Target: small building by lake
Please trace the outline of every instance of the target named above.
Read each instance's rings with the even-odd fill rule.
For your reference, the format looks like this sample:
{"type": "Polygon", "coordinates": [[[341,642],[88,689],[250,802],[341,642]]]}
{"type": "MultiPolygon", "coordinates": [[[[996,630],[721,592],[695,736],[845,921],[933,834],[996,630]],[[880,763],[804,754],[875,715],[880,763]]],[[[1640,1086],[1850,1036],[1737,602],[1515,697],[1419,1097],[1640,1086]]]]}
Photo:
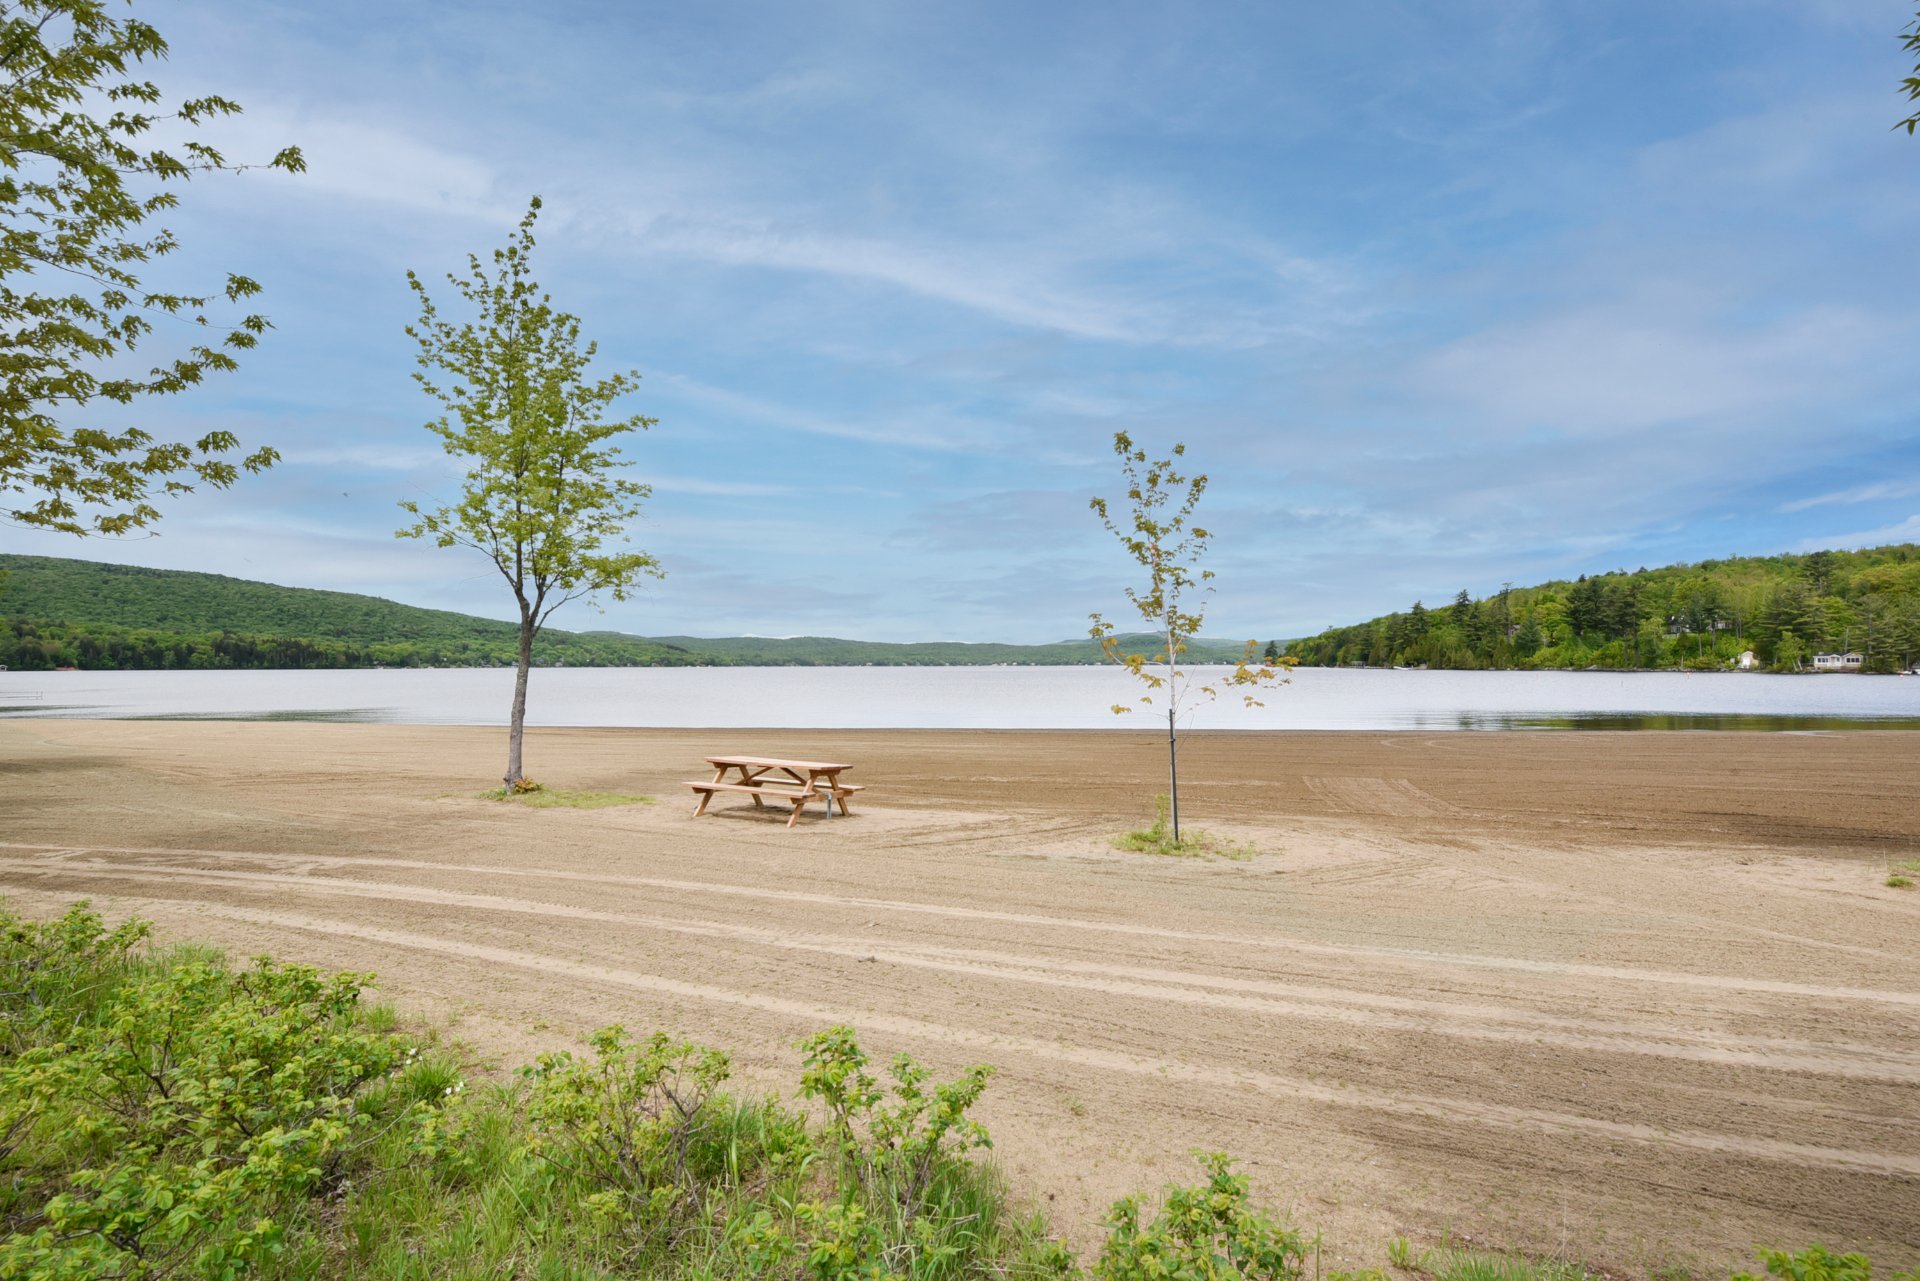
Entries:
{"type": "Polygon", "coordinates": [[[1812,669],[1817,672],[1861,672],[1865,657],[1857,652],[1815,654],[1812,659],[1812,669]]]}

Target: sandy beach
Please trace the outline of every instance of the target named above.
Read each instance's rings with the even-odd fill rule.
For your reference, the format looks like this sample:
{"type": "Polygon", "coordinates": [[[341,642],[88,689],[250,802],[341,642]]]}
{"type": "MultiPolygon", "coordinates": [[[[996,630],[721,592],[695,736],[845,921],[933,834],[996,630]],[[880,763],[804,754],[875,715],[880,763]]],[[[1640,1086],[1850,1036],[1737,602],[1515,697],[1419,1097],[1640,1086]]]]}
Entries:
{"type": "Polygon", "coordinates": [[[880,1060],[904,1050],[947,1071],[972,1062],[999,1068],[982,1112],[1013,1187],[1084,1244],[1111,1198],[1191,1175],[1193,1150],[1226,1149],[1241,1158],[1259,1195],[1326,1239],[1325,1266],[1382,1265],[1389,1238],[1467,1237],[1634,1273],[1743,1264],[1756,1243],[1864,1249],[1884,1268],[1920,1264],[1920,891],[1886,887],[1889,863],[1920,857],[1920,734],[1196,734],[1182,742],[1184,820],[1259,851],[1247,861],[1166,859],[1113,851],[1109,837],[1148,818],[1164,777],[1164,741],[1143,733],[546,730],[529,734],[528,773],[554,786],[646,792],[659,804],[587,811],[521,809],[478,800],[504,764],[503,731],[378,725],[0,721],[0,891],[16,911],[41,914],[86,896],[110,914],[151,917],[162,936],[378,974],[382,996],[451,1030],[502,1069],[608,1022],[672,1029],[731,1049],[746,1083],[793,1090],[800,1034],[847,1021],[880,1060]],[[686,786],[711,752],[846,760],[866,790],[851,817],[800,821],[726,797],[696,821],[686,786]]]}

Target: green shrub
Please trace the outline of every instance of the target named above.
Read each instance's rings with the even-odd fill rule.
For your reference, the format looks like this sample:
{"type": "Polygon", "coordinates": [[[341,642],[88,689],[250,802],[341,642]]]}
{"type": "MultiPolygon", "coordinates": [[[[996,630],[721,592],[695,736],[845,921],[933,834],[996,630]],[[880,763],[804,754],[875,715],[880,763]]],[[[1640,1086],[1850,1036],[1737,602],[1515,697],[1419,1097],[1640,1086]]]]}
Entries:
{"type": "Polygon", "coordinates": [[[911,1215],[921,1209],[938,1173],[972,1149],[992,1147],[986,1128],[966,1115],[985,1089],[993,1069],[980,1064],[966,1069],[959,1080],[927,1088],[930,1072],[903,1053],[890,1066],[892,1101],[865,1070],[868,1060],[858,1046],[852,1028],[838,1026],[803,1040],[802,1096],[822,1101],[829,1114],[829,1131],[844,1166],[868,1195],[883,1195],[911,1215]]]}
{"type": "Polygon", "coordinates": [[[0,1276],[75,1277],[237,1276],[281,1247],[285,1212],[331,1182],[371,1117],[364,1094],[404,1060],[402,1043],[355,1029],[352,1017],[363,978],[259,961],[243,972],[200,959],[144,966],[130,955],[146,928],[134,922],[111,931],[83,904],[43,927],[5,918],[6,1002],[22,1013],[15,1039],[28,1041],[0,1066],[0,1126],[7,1169],[0,1276]]]}
{"type": "MultiPolygon", "coordinates": [[[[1777,1281],[1871,1281],[1871,1265],[1867,1256],[1856,1253],[1834,1254],[1816,1242],[1798,1253],[1763,1248],[1759,1254],[1766,1276],[1777,1281]]],[[[1896,1274],[1895,1281],[1920,1281],[1920,1268],[1908,1274],[1896,1274]]],[[[1737,1273],[1731,1281],[1764,1281],[1761,1277],[1748,1273],[1737,1273]]]]}
{"type": "Polygon", "coordinates": [[[60,1022],[91,1022],[116,981],[133,970],[133,950],[149,936],[146,922],[128,921],[109,932],[100,916],[81,901],[55,921],[25,922],[0,909],[0,1016],[9,1051],[16,1054],[44,1030],[50,1018],[60,1022]]]}
{"type": "Polygon", "coordinates": [[[710,1105],[730,1069],[726,1054],[656,1033],[644,1043],[634,1043],[618,1025],[597,1031],[590,1040],[595,1054],[587,1060],[566,1052],[542,1055],[526,1073],[531,1087],[525,1110],[531,1133],[529,1149],[573,1177],[597,1188],[589,1202],[597,1215],[634,1228],[645,1243],[654,1245],[698,1215],[708,1194],[727,1172],[722,1150],[713,1141],[714,1124],[710,1105]]]}
{"type": "Polygon", "coordinates": [[[1209,1177],[1204,1185],[1168,1188],[1161,1208],[1151,1221],[1142,1223],[1140,1200],[1129,1196],[1116,1203],[1108,1216],[1109,1236],[1092,1274],[1100,1281],[1297,1281],[1304,1276],[1307,1246],[1300,1236],[1248,1206],[1248,1189],[1244,1177],[1233,1172],[1231,1158],[1216,1152],[1201,1159],[1209,1177]]]}

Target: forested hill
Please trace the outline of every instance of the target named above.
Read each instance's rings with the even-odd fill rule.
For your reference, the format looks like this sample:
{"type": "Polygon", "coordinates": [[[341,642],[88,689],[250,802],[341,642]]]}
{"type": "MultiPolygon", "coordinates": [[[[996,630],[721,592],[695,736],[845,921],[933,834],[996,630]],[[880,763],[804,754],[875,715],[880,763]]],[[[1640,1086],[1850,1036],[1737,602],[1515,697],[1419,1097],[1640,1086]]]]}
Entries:
{"type": "Polygon", "coordinates": [[[1900,544],[1869,549],[1713,560],[1654,569],[1623,570],[1507,590],[1476,600],[1463,590],[1450,602],[1430,608],[1418,601],[1409,609],[1291,643],[1287,652],[1307,665],[1418,666],[1457,668],[1725,668],[1751,649],[1760,664],[1779,671],[1802,670],[1815,652],[1853,651],[1863,654],[1867,671],[1888,672],[1910,668],[1920,657],[1920,545],[1900,544]]]}
{"type": "MultiPolygon", "coordinates": [[[[19,670],[71,665],[88,669],[185,668],[270,668],[497,664],[514,660],[518,628],[512,623],[405,605],[371,596],[281,586],[204,573],[152,569],[61,558],[0,555],[0,662],[19,670]]],[[[578,665],[633,665],[692,661],[672,648],[638,638],[609,635],[588,637],[549,629],[536,645],[536,662],[578,665]]]]}
{"type": "MultiPolygon", "coordinates": [[[[0,665],[24,671],[70,666],[86,669],[260,668],[499,665],[513,662],[518,634],[514,624],[347,593],[285,587],[211,574],[153,569],[60,558],[0,555],[0,665]]],[[[571,632],[547,629],[535,645],[536,664],[569,666],[1075,664],[1104,661],[1091,640],[1034,646],[955,643],[891,644],[823,638],[648,638],[603,631],[571,632]]],[[[1206,641],[1195,645],[1194,658],[1239,657],[1239,647],[1206,641]]]]}

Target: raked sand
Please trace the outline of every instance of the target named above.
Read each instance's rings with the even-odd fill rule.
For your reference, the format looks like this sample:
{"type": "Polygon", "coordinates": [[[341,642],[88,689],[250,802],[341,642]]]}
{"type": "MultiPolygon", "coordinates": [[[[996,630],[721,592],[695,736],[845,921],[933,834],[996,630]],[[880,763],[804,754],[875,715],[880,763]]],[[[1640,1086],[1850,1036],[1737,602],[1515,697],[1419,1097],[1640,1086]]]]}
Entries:
{"type": "Polygon", "coordinates": [[[1108,836],[1149,816],[1166,746],[1150,734],[1080,733],[545,730],[529,735],[529,773],[556,786],[650,792],[659,805],[590,811],[517,809],[475,799],[501,767],[503,731],[378,725],[0,721],[0,889],[17,911],[51,912],[77,897],[156,920],[161,935],[379,974],[383,996],[435,1018],[502,1067],[612,1021],[669,1028],[734,1050],[741,1078],[792,1091],[800,1034],[847,1021],[878,1060],[903,1050],[948,1070],[982,1060],[1000,1069],[982,1110],[1014,1188],[1084,1245],[1112,1197],[1192,1175],[1194,1149],[1237,1153],[1262,1197],[1326,1236],[1325,1267],[1384,1264],[1388,1238],[1470,1237],[1639,1273],[1678,1263],[1713,1269],[1744,1260],[1755,1243],[1864,1248],[1883,1266],[1920,1263],[1920,892],[1886,888],[1888,862],[1920,857],[1920,734],[1201,734],[1182,741],[1184,819],[1260,851],[1249,861],[1172,860],[1112,851],[1108,836]],[[730,797],[696,821],[685,786],[706,754],[745,752],[844,761],[869,785],[850,818],[785,820],[730,797]]]}

